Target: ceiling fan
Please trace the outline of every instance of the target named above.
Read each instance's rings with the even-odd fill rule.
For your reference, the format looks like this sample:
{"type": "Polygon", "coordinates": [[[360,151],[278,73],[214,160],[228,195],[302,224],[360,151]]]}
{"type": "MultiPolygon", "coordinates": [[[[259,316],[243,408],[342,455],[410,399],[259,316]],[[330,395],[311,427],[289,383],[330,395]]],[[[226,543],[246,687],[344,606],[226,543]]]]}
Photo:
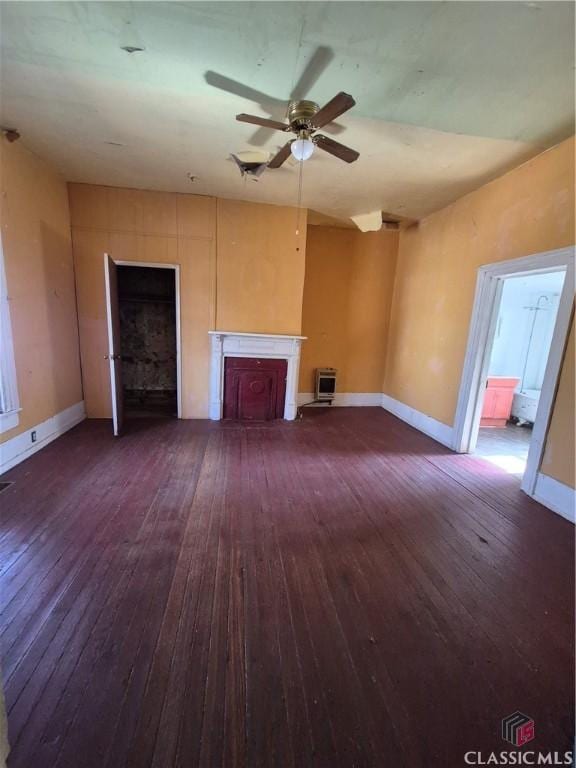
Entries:
{"type": "Polygon", "coordinates": [[[359,156],[358,152],[322,134],[316,134],[317,130],[325,126],[353,107],[356,103],[352,96],[341,91],[321,108],[314,102],[306,100],[292,101],[288,104],[287,123],[242,113],[236,116],[236,120],[272,129],[296,134],[296,138],[288,141],[268,163],[268,168],[279,168],[291,154],[299,161],[307,160],[317,147],[348,163],[354,162],[359,156]]]}

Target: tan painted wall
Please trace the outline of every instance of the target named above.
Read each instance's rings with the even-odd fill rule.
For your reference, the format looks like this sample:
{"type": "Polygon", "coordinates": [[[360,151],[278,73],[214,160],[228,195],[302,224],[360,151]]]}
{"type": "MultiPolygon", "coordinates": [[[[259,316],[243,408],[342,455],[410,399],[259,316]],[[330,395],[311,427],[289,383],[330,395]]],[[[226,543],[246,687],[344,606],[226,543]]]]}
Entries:
{"type": "Polygon", "coordinates": [[[306,211],[299,212],[293,208],[230,200],[217,199],[217,304],[216,329],[250,332],[300,334],[302,321],[302,299],[304,279],[306,246],[306,211]],[[298,227],[301,235],[295,235],[298,227]]]}
{"type": "Polygon", "coordinates": [[[1,220],[3,244],[21,411],[19,426],[1,435],[2,442],[33,427],[82,400],[74,281],[68,200],[65,182],[42,161],[26,149],[21,142],[10,144],[2,137],[0,141],[1,163],[1,220]]]}
{"type": "Polygon", "coordinates": [[[115,260],[180,264],[181,292],[182,408],[184,418],[206,418],[208,413],[209,361],[209,329],[299,334],[305,251],[305,244],[295,253],[295,209],[239,202],[199,196],[132,190],[80,184],[69,184],[77,283],[82,363],[88,416],[109,418],[111,410],[108,373],[105,298],[102,254],[108,251],[115,260]]]}
{"type": "Polygon", "coordinates": [[[356,230],[318,226],[310,226],[307,234],[302,333],[309,339],[303,344],[299,388],[301,392],[313,392],[314,369],[318,367],[333,367],[338,369],[338,392],[380,392],[383,377],[398,239],[398,232],[362,233],[356,230]]]}
{"type": "MultiPolygon", "coordinates": [[[[401,233],[383,392],[448,425],[453,423],[472,307],[477,269],[480,265],[568,246],[574,243],[574,139],[570,139],[410,228],[401,233]]],[[[561,398],[554,418],[565,425],[564,430],[573,429],[570,412],[564,412],[567,403],[561,398]]],[[[547,464],[546,471],[554,476],[556,459],[547,464]]],[[[550,441],[556,441],[558,434],[556,430],[550,432],[550,441]]],[[[568,460],[573,464],[573,454],[568,460]]]]}

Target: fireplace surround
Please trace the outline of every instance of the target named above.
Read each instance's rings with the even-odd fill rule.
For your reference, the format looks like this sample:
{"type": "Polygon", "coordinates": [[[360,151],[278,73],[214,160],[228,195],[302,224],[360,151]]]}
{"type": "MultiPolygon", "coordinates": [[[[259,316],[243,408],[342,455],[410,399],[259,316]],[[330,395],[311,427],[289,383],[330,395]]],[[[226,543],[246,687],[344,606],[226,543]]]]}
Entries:
{"type": "Polygon", "coordinates": [[[211,420],[222,420],[224,383],[224,361],[226,357],[237,357],[283,359],[287,361],[286,390],[284,412],[284,419],[291,420],[296,419],[298,382],[301,344],[307,337],[294,335],[268,334],[224,331],[210,331],[211,349],[210,376],[210,395],[209,416],[211,420]]]}

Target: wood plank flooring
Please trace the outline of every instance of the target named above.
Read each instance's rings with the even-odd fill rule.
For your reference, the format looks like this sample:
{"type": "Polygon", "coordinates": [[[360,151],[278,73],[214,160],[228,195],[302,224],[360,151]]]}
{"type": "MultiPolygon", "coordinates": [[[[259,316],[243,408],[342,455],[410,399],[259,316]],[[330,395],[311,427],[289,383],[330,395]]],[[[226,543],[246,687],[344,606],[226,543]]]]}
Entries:
{"type": "Polygon", "coordinates": [[[1,493],[0,586],[2,667],[12,748],[9,768],[165,768],[285,766],[450,768],[463,765],[465,750],[504,750],[499,720],[519,709],[536,720],[535,750],[565,750],[573,746],[573,638],[574,550],[572,525],[524,496],[517,480],[476,457],[457,456],[378,408],[310,409],[301,422],[253,424],[145,420],[132,422],[127,435],[114,441],[107,422],[87,421],[3,477],[15,483],[1,493]]]}
{"type": "Polygon", "coordinates": [[[488,427],[479,429],[477,443],[474,451],[475,455],[498,464],[499,460],[512,469],[514,474],[524,475],[524,473],[532,436],[532,429],[526,426],[513,425],[509,423],[503,428],[494,428],[488,427]]]}

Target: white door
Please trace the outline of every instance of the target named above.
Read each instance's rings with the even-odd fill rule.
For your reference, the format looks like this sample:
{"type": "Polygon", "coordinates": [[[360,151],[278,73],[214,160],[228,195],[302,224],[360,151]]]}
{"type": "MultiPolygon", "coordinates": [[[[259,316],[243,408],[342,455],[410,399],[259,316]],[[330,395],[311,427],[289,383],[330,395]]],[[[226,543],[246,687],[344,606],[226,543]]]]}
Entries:
{"type": "Polygon", "coordinates": [[[109,361],[111,388],[112,411],[114,434],[116,437],[121,433],[123,421],[123,394],[121,364],[120,333],[120,324],[117,279],[117,266],[108,254],[104,254],[104,267],[106,291],[106,302],[108,337],[108,355],[106,356],[109,361]]]}

